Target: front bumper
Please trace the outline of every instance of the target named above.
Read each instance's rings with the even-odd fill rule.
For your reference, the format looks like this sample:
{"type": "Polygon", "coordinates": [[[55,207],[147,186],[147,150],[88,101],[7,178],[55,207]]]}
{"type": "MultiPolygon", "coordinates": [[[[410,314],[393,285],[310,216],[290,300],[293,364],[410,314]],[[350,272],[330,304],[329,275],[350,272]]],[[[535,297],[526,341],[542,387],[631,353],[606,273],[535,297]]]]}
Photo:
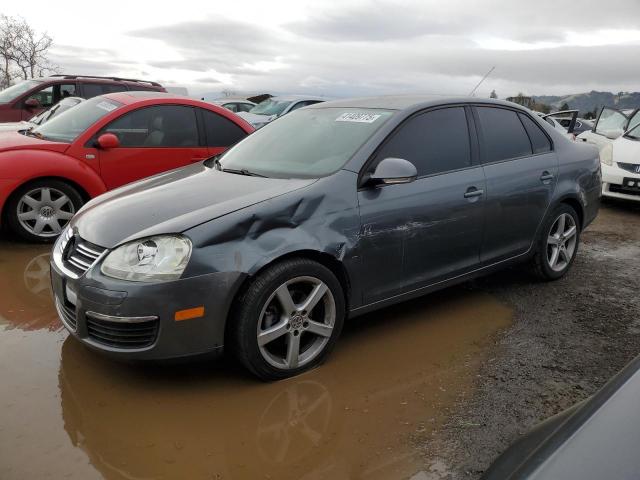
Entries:
{"type": "Polygon", "coordinates": [[[615,164],[611,166],[602,163],[602,196],[618,198],[635,201],[640,201],[640,174],[634,173],[619,167],[615,164]],[[624,179],[632,179],[637,181],[637,187],[629,187],[623,184],[624,179]]]}
{"type": "Polygon", "coordinates": [[[76,338],[91,348],[118,358],[133,360],[158,360],[221,352],[224,344],[225,326],[231,302],[243,279],[243,274],[236,272],[223,272],[202,275],[164,283],[147,283],[122,281],[106,277],[100,273],[97,265],[75,280],[64,273],[61,267],[51,261],[51,281],[58,313],[66,329],[76,338]],[[175,312],[204,305],[204,315],[194,319],[175,321],[175,312]]]}

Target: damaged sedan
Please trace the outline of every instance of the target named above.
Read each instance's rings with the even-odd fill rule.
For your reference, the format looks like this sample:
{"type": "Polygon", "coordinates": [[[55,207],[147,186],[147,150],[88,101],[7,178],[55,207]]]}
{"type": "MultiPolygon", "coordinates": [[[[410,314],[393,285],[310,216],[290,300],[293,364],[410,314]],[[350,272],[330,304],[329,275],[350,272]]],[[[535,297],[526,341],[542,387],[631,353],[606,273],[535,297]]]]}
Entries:
{"type": "Polygon", "coordinates": [[[322,363],[336,343],[345,319],[436,290],[517,263],[528,263],[543,280],[555,280],[566,274],[575,259],[582,230],[596,217],[600,199],[600,165],[597,148],[569,141],[526,109],[507,102],[469,98],[452,99],[402,96],[326,102],[292,112],[255,132],[221,156],[121,187],[92,200],[74,217],[53,248],[51,276],[58,314],[68,331],[85,345],[114,357],[137,360],[172,358],[228,351],[260,379],[273,380],[295,375],[322,363]]]}

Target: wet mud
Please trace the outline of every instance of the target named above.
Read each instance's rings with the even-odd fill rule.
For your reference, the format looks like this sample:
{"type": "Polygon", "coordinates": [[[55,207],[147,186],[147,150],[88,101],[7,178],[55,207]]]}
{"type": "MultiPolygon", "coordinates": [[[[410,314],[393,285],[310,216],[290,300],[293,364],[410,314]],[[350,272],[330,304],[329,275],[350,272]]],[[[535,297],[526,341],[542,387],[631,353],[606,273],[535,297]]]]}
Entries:
{"type": "Polygon", "coordinates": [[[48,282],[48,247],[0,242],[0,478],[5,480],[30,478],[113,479],[325,479],[408,479],[423,468],[424,454],[414,441],[416,434],[425,437],[445,422],[456,400],[470,395],[477,372],[498,333],[510,325],[512,310],[490,295],[460,286],[349,321],[335,351],[325,365],[299,377],[276,383],[259,383],[231,362],[212,361],[174,365],[116,363],[86,349],[63,331],[53,309],[48,282]]]}

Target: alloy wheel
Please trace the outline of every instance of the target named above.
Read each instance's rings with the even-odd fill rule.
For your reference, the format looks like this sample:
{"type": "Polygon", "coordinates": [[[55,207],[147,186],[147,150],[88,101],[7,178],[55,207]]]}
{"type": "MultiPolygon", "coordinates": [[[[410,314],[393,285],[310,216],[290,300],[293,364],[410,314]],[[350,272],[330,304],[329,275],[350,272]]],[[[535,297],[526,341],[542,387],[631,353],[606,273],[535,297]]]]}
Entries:
{"type": "Polygon", "coordinates": [[[577,228],[576,223],[573,217],[566,213],[562,213],[555,221],[551,227],[547,241],[547,260],[550,268],[556,272],[560,272],[567,268],[571,261],[575,253],[577,242],[577,228]]]}
{"type": "Polygon", "coordinates": [[[21,227],[28,232],[39,237],[48,238],[58,236],[75,213],[75,206],[69,197],[63,192],[55,188],[49,187],[39,187],[25,193],[18,202],[17,207],[17,215],[18,221],[21,227]]]}
{"type": "Polygon", "coordinates": [[[291,279],[281,285],[270,295],[260,314],[257,331],[257,343],[262,357],[271,365],[280,369],[294,369],[304,366],[320,355],[327,345],[333,332],[336,318],[336,309],[335,300],[329,287],[316,277],[303,276],[291,279]]]}

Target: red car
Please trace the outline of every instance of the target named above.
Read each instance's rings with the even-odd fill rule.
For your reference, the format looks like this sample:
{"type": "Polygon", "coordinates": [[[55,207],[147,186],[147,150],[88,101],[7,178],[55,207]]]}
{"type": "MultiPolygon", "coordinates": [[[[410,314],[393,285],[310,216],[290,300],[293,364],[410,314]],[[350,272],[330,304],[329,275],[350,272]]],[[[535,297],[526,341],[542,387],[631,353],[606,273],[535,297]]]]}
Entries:
{"type": "Polygon", "coordinates": [[[101,96],[90,99],[36,128],[13,132],[0,133],[0,209],[3,221],[18,235],[30,241],[47,241],[56,237],[83,203],[91,198],[127,183],[165,171],[197,162],[220,153],[253,131],[252,126],[228,110],[212,104],[160,92],[120,92],[101,96]]]}

